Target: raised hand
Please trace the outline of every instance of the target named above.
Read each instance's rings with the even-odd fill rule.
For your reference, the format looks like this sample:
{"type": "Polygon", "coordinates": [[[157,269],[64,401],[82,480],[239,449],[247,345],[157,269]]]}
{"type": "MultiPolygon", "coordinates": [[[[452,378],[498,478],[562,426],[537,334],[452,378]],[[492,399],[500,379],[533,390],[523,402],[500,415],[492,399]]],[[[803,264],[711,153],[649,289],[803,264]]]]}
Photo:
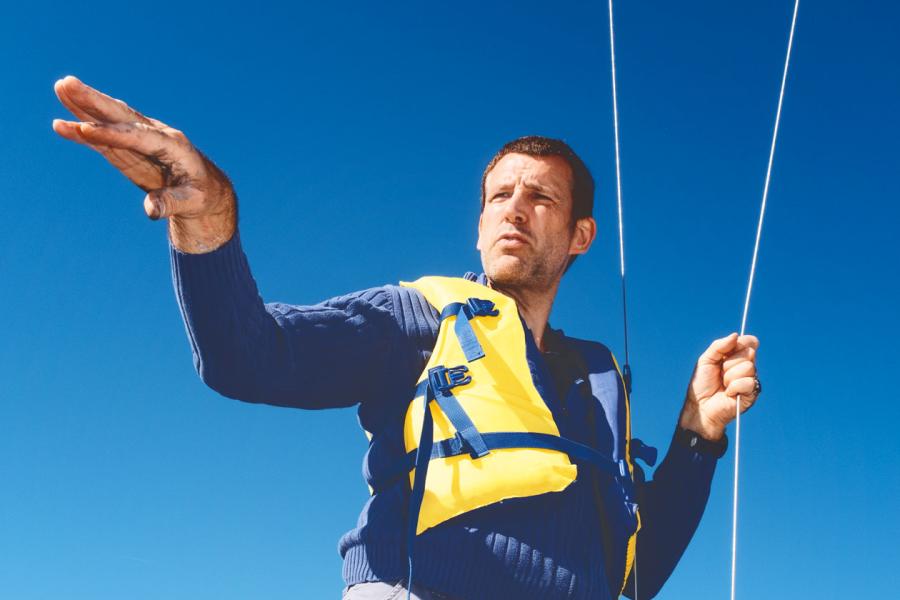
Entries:
{"type": "Polygon", "coordinates": [[[62,137],[85,145],[97,151],[130,180],[147,193],[144,200],[144,210],[151,219],[169,218],[172,244],[184,252],[199,253],[211,251],[230,240],[236,225],[236,201],[234,191],[228,177],[211,161],[191,144],[184,134],[160,121],[143,115],[123,102],[93,89],[71,75],[56,82],[54,89],[59,99],[80,121],[53,120],[53,129],[62,137]]]}
{"type": "Polygon", "coordinates": [[[715,340],[699,358],[690,383],[680,421],[682,427],[695,431],[706,438],[714,440],[721,438],[727,425],[736,418],[736,404],[739,396],[742,414],[755,403],[759,390],[757,383],[755,361],[759,342],[756,336],[733,333],[728,336],[715,340]]]}

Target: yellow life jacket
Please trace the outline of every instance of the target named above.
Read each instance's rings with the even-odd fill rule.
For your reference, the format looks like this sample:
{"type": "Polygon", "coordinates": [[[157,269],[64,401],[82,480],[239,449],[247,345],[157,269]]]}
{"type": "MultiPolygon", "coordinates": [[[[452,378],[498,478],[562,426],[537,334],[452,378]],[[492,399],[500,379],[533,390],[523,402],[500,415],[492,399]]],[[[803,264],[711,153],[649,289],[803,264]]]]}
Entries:
{"type": "MultiPolygon", "coordinates": [[[[412,468],[409,473],[411,491],[409,509],[408,550],[411,564],[415,536],[456,516],[503,500],[562,491],[576,480],[578,469],[570,457],[608,473],[630,491],[634,479],[630,450],[630,416],[625,395],[625,454],[618,462],[583,444],[561,437],[553,415],[536,387],[527,361],[525,329],[514,300],[488,287],[462,278],[424,277],[412,283],[401,282],[402,286],[416,288],[440,314],[440,327],[435,348],[420,377],[404,421],[404,443],[412,468]]],[[[628,532],[623,585],[631,569],[639,520],[635,506],[634,530],[628,532]]],[[[614,365],[621,381],[621,371],[614,365]]]]}

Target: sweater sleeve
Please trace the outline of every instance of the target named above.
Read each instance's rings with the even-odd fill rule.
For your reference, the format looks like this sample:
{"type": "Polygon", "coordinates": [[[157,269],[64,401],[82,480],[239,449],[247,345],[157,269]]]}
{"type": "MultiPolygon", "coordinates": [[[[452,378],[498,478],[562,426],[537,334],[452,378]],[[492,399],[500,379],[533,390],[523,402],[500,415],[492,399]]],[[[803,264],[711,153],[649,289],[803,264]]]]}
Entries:
{"type": "MultiPolygon", "coordinates": [[[[638,585],[641,599],[654,597],[669,577],[686,549],[702,517],[709,495],[717,458],[707,453],[698,452],[673,439],[665,458],[655,472],[652,481],[643,482],[643,473],[638,466],[637,498],[640,509],[641,527],[637,537],[638,585]]],[[[622,593],[629,598],[634,598],[634,568],[622,593]]]]}
{"type": "Polygon", "coordinates": [[[389,288],[375,288],[338,297],[310,306],[299,306],[280,303],[264,303],[259,294],[240,242],[239,232],[231,240],[215,251],[205,254],[186,254],[169,245],[173,282],[193,354],[195,367],[205,384],[225,396],[249,402],[313,409],[352,406],[365,397],[366,388],[378,385],[390,378],[394,355],[401,340],[400,328],[392,312],[392,295],[389,288]]]}

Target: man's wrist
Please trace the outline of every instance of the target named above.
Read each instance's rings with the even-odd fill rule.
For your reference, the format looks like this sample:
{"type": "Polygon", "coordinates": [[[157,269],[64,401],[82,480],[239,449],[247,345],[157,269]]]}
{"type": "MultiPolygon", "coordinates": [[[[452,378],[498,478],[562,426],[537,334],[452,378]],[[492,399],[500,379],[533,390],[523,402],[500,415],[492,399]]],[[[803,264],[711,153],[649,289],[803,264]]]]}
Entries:
{"type": "Polygon", "coordinates": [[[232,208],[220,214],[189,218],[173,216],[169,218],[168,231],[170,241],[175,248],[184,253],[199,254],[212,252],[227,243],[233,236],[236,229],[236,210],[232,208]]]}
{"type": "Polygon", "coordinates": [[[714,442],[721,439],[725,433],[726,425],[717,423],[705,418],[697,406],[687,401],[678,421],[679,427],[693,431],[697,433],[707,440],[714,442]]]}
{"type": "Polygon", "coordinates": [[[676,429],[674,436],[674,442],[701,454],[709,455],[717,459],[722,457],[726,453],[728,446],[728,437],[723,433],[720,438],[713,440],[708,438],[693,430],[679,425],[676,429]]]}

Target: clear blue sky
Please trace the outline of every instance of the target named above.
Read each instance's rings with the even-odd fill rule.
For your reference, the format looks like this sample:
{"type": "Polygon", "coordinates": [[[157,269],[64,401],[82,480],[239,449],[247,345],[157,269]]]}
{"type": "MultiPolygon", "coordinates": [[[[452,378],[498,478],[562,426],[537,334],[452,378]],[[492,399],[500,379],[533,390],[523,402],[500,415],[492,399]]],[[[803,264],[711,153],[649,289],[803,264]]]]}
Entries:
{"type": "MultiPolygon", "coordinates": [[[[508,138],[535,133],[565,138],[587,160],[598,182],[599,241],[566,277],[550,322],[574,335],[599,339],[621,352],[606,5],[602,2],[544,3],[343,3],[271,8],[259,3],[14,3],[0,20],[0,207],[0,303],[5,327],[0,348],[0,596],[24,600],[50,598],[215,599],[337,597],[341,586],[337,539],[353,525],[367,493],[359,468],[366,443],[352,410],[313,413],[245,404],[218,396],[197,378],[171,285],[164,226],[143,217],[142,194],[96,154],[55,136],[50,119],[69,116],[52,93],[53,81],[69,73],[182,130],[232,177],[240,197],[242,238],[264,299],[307,304],[350,291],[427,274],[457,274],[480,267],[474,246],[481,168],[508,138]]],[[[884,598],[896,596],[900,494],[898,424],[898,283],[900,47],[894,3],[807,2],[801,8],[749,329],[761,338],[760,368],[766,393],[744,422],[739,594],[740,598],[884,598]]],[[[616,17],[637,436],[665,447],[695,358],[711,339],[738,328],[792,4],[789,0],[702,2],[618,2],[616,17]]],[[[701,528],[660,598],[723,598],[729,581],[731,453],[722,462],[701,528]]]]}

